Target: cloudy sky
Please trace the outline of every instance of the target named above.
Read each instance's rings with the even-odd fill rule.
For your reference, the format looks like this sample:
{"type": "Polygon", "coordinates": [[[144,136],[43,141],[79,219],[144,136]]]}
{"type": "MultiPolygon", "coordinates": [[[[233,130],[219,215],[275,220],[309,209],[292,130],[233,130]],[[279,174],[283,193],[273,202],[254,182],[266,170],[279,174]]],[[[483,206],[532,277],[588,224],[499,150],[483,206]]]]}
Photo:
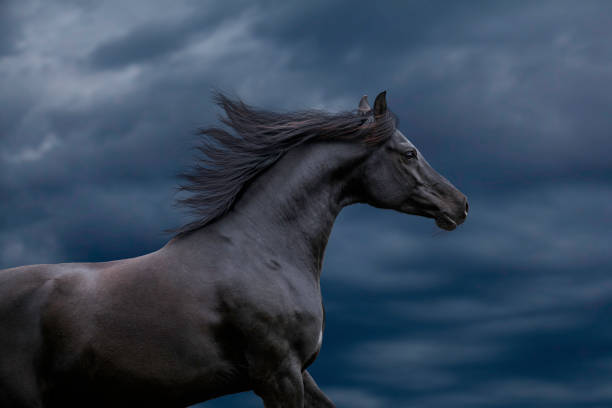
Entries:
{"type": "MultiPolygon", "coordinates": [[[[466,223],[451,233],[440,233],[432,221],[356,204],[340,214],[327,250],[322,284],[328,320],[322,352],[310,371],[339,407],[600,407],[612,405],[612,250],[612,134],[612,48],[611,3],[606,1],[459,2],[447,1],[356,2],[352,1],[265,2],[211,1],[0,1],[0,267],[70,261],[101,261],[138,255],[158,249],[170,238],[163,231],[189,219],[172,205],[178,174],[191,160],[195,128],[213,123],[218,112],[209,99],[211,88],[226,90],[253,105],[280,110],[317,108],[335,111],[355,109],[361,95],[387,90],[389,107],[400,117],[402,131],[419,147],[431,164],[470,197],[470,214],[466,223]]],[[[207,402],[203,408],[262,407],[252,393],[207,402]]]]}

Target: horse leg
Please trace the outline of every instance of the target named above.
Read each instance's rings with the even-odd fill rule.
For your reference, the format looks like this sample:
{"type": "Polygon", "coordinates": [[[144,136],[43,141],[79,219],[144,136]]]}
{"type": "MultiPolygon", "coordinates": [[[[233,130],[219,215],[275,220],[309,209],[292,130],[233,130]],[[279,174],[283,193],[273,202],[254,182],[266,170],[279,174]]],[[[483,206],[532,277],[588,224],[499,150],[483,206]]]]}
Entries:
{"type": "Polygon", "coordinates": [[[312,377],[307,370],[303,370],[303,382],[305,399],[304,408],[335,408],[335,404],[319,389],[316,383],[312,377]]]}
{"type": "Polygon", "coordinates": [[[289,365],[280,367],[274,370],[269,370],[261,371],[254,375],[251,375],[254,386],[253,390],[263,400],[265,408],[304,408],[304,386],[300,367],[294,363],[289,365]]]}

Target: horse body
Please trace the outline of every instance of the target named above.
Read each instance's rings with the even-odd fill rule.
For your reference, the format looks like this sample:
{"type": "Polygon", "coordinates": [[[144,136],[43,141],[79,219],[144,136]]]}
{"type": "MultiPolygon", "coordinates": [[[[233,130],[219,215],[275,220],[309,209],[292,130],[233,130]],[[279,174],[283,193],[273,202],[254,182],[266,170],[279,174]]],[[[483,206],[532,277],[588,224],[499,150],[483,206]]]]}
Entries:
{"type": "MultiPolygon", "coordinates": [[[[303,183],[292,183],[297,191],[278,194],[279,180],[289,175],[317,175],[303,170],[314,165],[312,158],[322,162],[330,157],[308,153],[314,146],[306,146],[291,153],[248,188],[254,192],[223,219],[184,238],[172,240],[159,251],[136,258],[103,263],[38,265],[16,268],[1,272],[0,315],[3,321],[8,316],[18,322],[26,339],[38,339],[25,347],[20,343],[2,348],[0,367],[33,367],[18,383],[31,383],[26,395],[38,394],[46,406],[88,405],[117,406],[140,404],[152,406],[184,406],[226,394],[251,389],[260,372],[262,377],[277,369],[274,365],[290,356],[301,371],[313,361],[319,349],[323,326],[323,313],[319,280],[323,250],[335,216],[331,209],[312,196],[301,204],[301,214],[288,221],[280,203],[270,201],[301,202],[306,189],[296,188],[303,183]],[[18,346],[24,348],[23,358],[16,360],[13,351],[18,346]],[[123,392],[127,380],[139,393],[123,392]],[[42,359],[33,365],[30,360],[34,349],[42,359]],[[297,227],[302,223],[309,224],[313,232],[297,227]],[[313,214],[317,209],[331,214],[313,214]],[[320,220],[328,220],[331,225],[322,225],[320,220]]],[[[318,183],[312,183],[324,198],[329,193],[318,183]]],[[[17,335],[4,338],[18,340],[17,335]]]]}
{"type": "MultiPolygon", "coordinates": [[[[237,259],[222,265],[211,260],[230,257],[232,244],[221,239],[207,248],[197,245],[203,262],[199,265],[182,262],[179,256],[191,243],[170,244],[159,251],[142,257],[104,264],[76,264],[40,265],[1,272],[3,292],[15,292],[0,301],[0,321],[5,329],[0,356],[0,372],[3,382],[0,392],[6,398],[0,406],[38,406],[38,400],[46,406],[185,406],[222,395],[252,389],[253,366],[265,373],[269,363],[292,354],[302,369],[312,361],[318,350],[323,318],[320,292],[317,284],[299,275],[282,272],[290,270],[284,262],[247,266],[237,259]]],[[[202,234],[199,239],[208,241],[211,234],[202,234]]]]}
{"type": "MultiPolygon", "coordinates": [[[[395,160],[385,169],[378,161],[390,153],[347,140],[329,140],[296,145],[245,186],[228,213],[204,226],[176,237],[160,250],[140,257],[104,263],[37,265],[0,270],[0,407],[135,406],[181,407],[231,393],[253,390],[262,398],[266,407],[334,407],[306,371],[318,354],[323,336],[324,316],[320,287],[323,254],[336,216],[345,205],[364,201],[376,206],[393,208],[396,199],[399,210],[434,217],[439,225],[451,230],[466,216],[465,198],[437,173],[425,172],[429,166],[422,160],[420,172],[411,172],[408,182],[414,184],[412,201],[385,190],[390,187],[372,178],[373,166],[380,175],[408,164],[395,160]],[[444,208],[442,198],[454,205],[444,208]],[[433,211],[431,200],[438,200],[433,211]]],[[[398,131],[384,144],[393,151],[405,150],[408,142],[398,131]]]]}
{"type": "Polygon", "coordinates": [[[231,373],[231,363],[223,359],[212,335],[204,335],[219,318],[211,310],[208,321],[190,313],[201,308],[212,296],[198,299],[192,291],[180,286],[180,274],[161,273],[160,265],[170,266],[171,262],[158,252],[147,256],[112,263],[108,265],[82,264],[40,265],[1,273],[9,282],[3,285],[3,290],[24,287],[24,278],[15,279],[12,275],[27,277],[30,290],[3,297],[0,306],[0,320],[5,328],[9,319],[14,321],[10,337],[5,336],[0,358],[2,406],[102,406],[121,406],[147,404],[154,406],[182,406],[175,401],[184,401],[194,394],[194,385],[200,378],[209,378],[200,387],[210,384],[221,391],[224,384],[214,384],[210,363],[221,373],[225,365],[231,373]],[[127,384],[140,392],[123,393],[127,384]],[[28,339],[26,345],[20,339],[28,339]]]}

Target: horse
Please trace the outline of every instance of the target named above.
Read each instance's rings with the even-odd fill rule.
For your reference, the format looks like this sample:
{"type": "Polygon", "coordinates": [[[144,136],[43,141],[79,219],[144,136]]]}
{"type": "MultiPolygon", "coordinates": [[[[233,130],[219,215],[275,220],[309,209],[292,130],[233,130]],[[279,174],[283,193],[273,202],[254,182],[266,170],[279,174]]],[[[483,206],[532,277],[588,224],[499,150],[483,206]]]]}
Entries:
{"type": "Polygon", "coordinates": [[[432,218],[440,229],[453,230],[467,218],[467,198],[429,165],[421,153],[397,128],[397,117],[387,108],[386,91],[376,97],[373,109],[364,96],[354,111],[336,113],[314,110],[277,113],[252,107],[237,99],[216,92],[215,101],[222,109],[221,124],[201,130],[196,164],[183,175],[178,201],[196,214],[195,220],[174,230],[174,235],[160,250],[138,257],[98,263],[39,264],[0,270],[0,406],[17,408],[88,407],[184,407],[228,394],[252,390],[261,398],[266,408],[335,407],[306,370],[318,355],[322,343],[325,320],[320,285],[323,256],[335,220],[342,208],[354,203],[366,203],[372,206],[432,218]]]}

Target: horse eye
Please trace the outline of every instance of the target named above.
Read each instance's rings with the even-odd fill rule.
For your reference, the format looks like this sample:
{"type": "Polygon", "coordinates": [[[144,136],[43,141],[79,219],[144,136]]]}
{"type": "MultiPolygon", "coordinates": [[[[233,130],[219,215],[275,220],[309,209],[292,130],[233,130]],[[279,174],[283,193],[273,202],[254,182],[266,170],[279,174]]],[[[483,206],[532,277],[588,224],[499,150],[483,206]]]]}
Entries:
{"type": "Polygon", "coordinates": [[[412,159],[416,158],[417,154],[415,150],[408,150],[404,152],[403,151],[403,155],[407,158],[412,159]]]}

